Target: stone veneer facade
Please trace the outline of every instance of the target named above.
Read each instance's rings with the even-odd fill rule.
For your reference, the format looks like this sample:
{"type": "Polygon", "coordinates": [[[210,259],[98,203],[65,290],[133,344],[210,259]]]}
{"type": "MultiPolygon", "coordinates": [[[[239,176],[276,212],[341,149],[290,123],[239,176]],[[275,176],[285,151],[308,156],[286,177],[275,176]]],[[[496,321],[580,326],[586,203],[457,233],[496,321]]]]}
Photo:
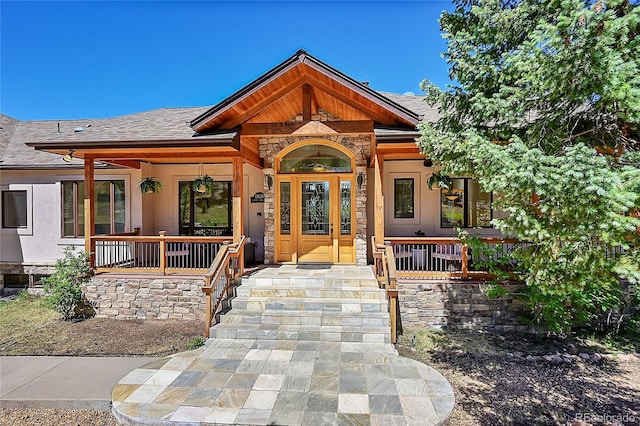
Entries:
{"type": "MultiPolygon", "coordinates": [[[[365,181],[359,189],[355,184],[355,203],[356,233],[355,237],[356,255],[356,265],[367,265],[367,217],[366,213],[367,161],[371,151],[372,140],[373,134],[365,134],[361,135],[335,135],[319,137],[311,136],[263,137],[259,139],[259,147],[260,157],[264,159],[264,174],[273,177],[275,182],[274,165],[275,157],[280,151],[289,146],[307,140],[319,141],[323,140],[335,142],[345,147],[355,155],[356,167],[355,177],[361,172],[365,181]]],[[[265,234],[264,243],[265,251],[264,260],[265,264],[275,264],[275,196],[276,184],[270,190],[265,183],[264,191],[265,197],[264,211],[265,217],[265,234]]]]}
{"type": "MultiPolygon", "coordinates": [[[[453,281],[399,280],[398,284],[401,319],[403,327],[423,327],[482,330],[491,330],[501,332],[526,332],[531,331],[529,326],[521,324],[520,318],[527,313],[524,304],[514,296],[501,297],[495,300],[489,300],[485,292],[488,284],[477,281],[453,281]]],[[[516,290],[522,286],[514,285],[508,290],[516,290]]]]}
{"type": "Polygon", "coordinates": [[[91,282],[83,286],[83,291],[88,301],[93,305],[97,317],[121,319],[169,319],[200,320],[204,319],[205,310],[205,296],[201,289],[204,282],[202,278],[157,277],[152,278],[103,276],[94,276],[91,282]]]}

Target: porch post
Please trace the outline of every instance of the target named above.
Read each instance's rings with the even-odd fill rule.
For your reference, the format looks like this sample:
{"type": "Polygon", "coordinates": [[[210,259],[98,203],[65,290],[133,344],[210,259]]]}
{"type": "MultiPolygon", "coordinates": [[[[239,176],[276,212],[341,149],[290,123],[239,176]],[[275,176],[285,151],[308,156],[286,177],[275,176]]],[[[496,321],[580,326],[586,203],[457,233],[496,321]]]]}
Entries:
{"type": "Polygon", "coordinates": [[[384,206],[383,183],[383,168],[384,156],[381,154],[375,154],[374,159],[374,233],[376,244],[384,244],[384,206]]]}
{"type": "MultiPolygon", "coordinates": [[[[243,221],[244,223],[243,206],[243,161],[242,157],[238,156],[233,158],[233,202],[232,206],[233,214],[233,243],[239,243],[244,232],[243,221]]],[[[242,271],[244,266],[244,251],[241,251],[239,259],[238,258],[240,271],[242,271]]]]}
{"type": "Polygon", "coordinates": [[[85,252],[90,254],[89,260],[92,268],[95,268],[95,243],[91,238],[94,234],[95,230],[94,197],[94,159],[88,156],[84,158],[84,181],[85,185],[84,192],[84,223],[85,245],[85,252]]]}

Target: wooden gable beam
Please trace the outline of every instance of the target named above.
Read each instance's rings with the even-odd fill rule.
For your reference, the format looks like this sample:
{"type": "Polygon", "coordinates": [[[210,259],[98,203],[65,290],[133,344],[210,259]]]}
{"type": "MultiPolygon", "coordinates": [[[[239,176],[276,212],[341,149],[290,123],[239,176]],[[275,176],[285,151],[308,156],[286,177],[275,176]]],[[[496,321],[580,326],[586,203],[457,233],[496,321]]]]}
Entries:
{"type": "MultiPolygon", "coordinates": [[[[299,123],[245,123],[242,127],[241,136],[263,136],[290,135],[307,123],[301,122],[299,123]]],[[[352,121],[330,121],[322,122],[322,124],[330,128],[336,132],[344,134],[347,133],[356,134],[373,132],[373,121],[367,120],[356,120],[352,121]]]]}
{"type": "Polygon", "coordinates": [[[307,122],[311,121],[311,88],[308,84],[304,84],[302,88],[302,108],[303,122],[307,122]]]}
{"type": "Polygon", "coordinates": [[[272,91],[269,95],[264,97],[260,100],[255,102],[252,107],[238,114],[231,120],[223,124],[220,128],[227,129],[233,129],[254,115],[258,113],[263,109],[292,90],[300,86],[304,83],[303,77],[299,77],[279,89],[272,91]]]}
{"type": "Polygon", "coordinates": [[[241,149],[240,151],[242,159],[249,164],[261,169],[264,167],[263,161],[260,157],[258,153],[254,150],[245,145],[241,145],[241,149]]]}

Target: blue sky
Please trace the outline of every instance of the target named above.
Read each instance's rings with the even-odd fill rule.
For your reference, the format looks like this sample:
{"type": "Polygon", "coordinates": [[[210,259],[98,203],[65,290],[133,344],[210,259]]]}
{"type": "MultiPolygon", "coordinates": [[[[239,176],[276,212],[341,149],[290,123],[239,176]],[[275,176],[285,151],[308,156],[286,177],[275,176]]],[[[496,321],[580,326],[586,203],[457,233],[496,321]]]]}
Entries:
{"type": "Polygon", "coordinates": [[[443,9],[452,10],[451,1],[314,2],[308,1],[284,2],[267,1],[255,2],[173,2],[155,1],[71,2],[67,1],[19,2],[0,0],[0,112],[22,120],[45,119],[97,118],[115,116],[166,107],[213,105],[301,49],[356,79],[370,82],[373,89],[398,93],[419,92],[419,83],[426,77],[442,87],[448,83],[446,62],[439,55],[447,49],[436,21],[443,9]]]}

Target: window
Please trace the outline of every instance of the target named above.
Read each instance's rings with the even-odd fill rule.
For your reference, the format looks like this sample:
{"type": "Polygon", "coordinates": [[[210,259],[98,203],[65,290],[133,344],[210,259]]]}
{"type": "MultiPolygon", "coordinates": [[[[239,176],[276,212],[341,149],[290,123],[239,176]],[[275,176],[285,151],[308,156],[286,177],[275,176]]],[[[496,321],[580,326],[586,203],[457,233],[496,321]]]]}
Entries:
{"type": "Polygon", "coordinates": [[[398,178],[394,180],[394,218],[414,218],[414,178],[398,178]]]}
{"type": "Polygon", "coordinates": [[[179,206],[179,229],[180,235],[214,236],[225,235],[232,235],[232,181],[214,181],[211,192],[201,193],[194,191],[192,181],[180,181],[179,186],[180,201],[179,206]]]}
{"type": "MultiPolygon", "coordinates": [[[[94,185],[95,207],[94,205],[95,223],[94,231],[95,235],[118,233],[124,232],[126,219],[125,208],[125,180],[115,181],[95,181],[94,185]]],[[[63,237],[84,237],[84,181],[62,181],[63,197],[63,237]]]]}
{"type": "Polygon", "coordinates": [[[290,205],[291,202],[290,197],[291,193],[290,188],[290,182],[280,182],[280,230],[281,234],[289,235],[291,232],[291,219],[290,214],[291,210],[290,205]]]}
{"type": "Polygon", "coordinates": [[[27,191],[23,190],[12,190],[10,191],[2,191],[2,228],[27,228],[27,191]]]}
{"type": "Polygon", "coordinates": [[[350,157],[338,149],[330,146],[322,145],[306,145],[292,151],[284,156],[280,161],[279,173],[315,173],[338,172],[344,173],[352,171],[352,163],[350,157]]]}
{"type": "Polygon", "coordinates": [[[441,190],[441,228],[450,228],[459,227],[463,228],[476,227],[491,227],[491,221],[493,213],[491,208],[492,198],[491,193],[484,192],[480,187],[478,183],[468,178],[453,178],[453,189],[450,191],[441,190]]]}

